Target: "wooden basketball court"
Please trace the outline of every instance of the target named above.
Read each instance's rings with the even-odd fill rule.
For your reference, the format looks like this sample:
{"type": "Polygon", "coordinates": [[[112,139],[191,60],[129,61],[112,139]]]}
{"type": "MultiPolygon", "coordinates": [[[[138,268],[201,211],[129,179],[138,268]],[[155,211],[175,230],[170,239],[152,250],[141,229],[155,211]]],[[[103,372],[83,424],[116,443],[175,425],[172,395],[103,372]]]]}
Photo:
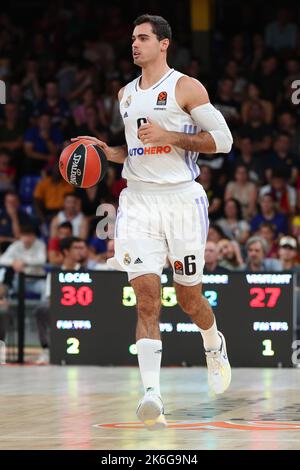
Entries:
{"type": "Polygon", "coordinates": [[[66,366],[1,366],[0,371],[0,449],[43,449],[160,450],[243,449],[300,449],[300,369],[233,369],[232,387],[223,396],[209,396],[205,368],[162,368],[162,392],[169,426],[166,430],[149,432],[137,420],[135,414],[136,405],[142,393],[138,368],[113,368],[66,366]]]}

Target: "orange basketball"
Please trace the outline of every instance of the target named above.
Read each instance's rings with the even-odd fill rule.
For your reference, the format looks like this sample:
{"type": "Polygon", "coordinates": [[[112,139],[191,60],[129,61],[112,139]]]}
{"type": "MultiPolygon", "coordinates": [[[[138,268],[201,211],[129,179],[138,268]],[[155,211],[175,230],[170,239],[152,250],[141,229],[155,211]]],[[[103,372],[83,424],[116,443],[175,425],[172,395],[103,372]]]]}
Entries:
{"type": "Polygon", "coordinates": [[[59,161],[59,167],[61,175],[68,183],[77,187],[86,188],[93,186],[103,179],[107,170],[107,160],[104,151],[96,144],[86,139],[81,139],[76,142],[70,144],[61,153],[59,161]]]}

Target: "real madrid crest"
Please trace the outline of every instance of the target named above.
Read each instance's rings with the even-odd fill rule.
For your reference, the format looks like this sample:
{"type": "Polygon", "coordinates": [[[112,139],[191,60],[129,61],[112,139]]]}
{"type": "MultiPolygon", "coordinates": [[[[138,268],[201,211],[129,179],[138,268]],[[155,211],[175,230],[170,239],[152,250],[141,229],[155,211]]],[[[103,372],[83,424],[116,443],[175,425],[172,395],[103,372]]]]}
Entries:
{"type": "Polygon", "coordinates": [[[125,253],[124,256],[123,261],[125,265],[129,265],[131,262],[131,258],[129,254],[130,253],[125,253]]]}
{"type": "Polygon", "coordinates": [[[126,108],[128,108],[130,106],[132,99],[131,95],[129,95],[126,100],[124,106],[126,108]]]}

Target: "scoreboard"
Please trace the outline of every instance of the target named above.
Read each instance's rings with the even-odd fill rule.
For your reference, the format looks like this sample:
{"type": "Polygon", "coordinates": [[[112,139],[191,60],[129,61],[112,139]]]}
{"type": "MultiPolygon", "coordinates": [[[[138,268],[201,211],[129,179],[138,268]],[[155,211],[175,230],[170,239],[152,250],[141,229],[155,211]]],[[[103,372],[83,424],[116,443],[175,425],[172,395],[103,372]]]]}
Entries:
{"type": "MultiPolygon", "coordinates": [[[[51,289],[51,363],[58,364],[114,365],[137,365],[135,338],[136,316],[136,299],[133,289],[128,282],[126,273],[116,271],[62,272],[52,272],[51,289]]],[[[292,367],[292,347],[295,329],[295,286],[296,280],[293,273],[235,273],[215,275],[204,275],[202,292],[212,307],[216,317],[218,327],[225,335],[228,355],[232,366],[239,367],[292,367]]],[[[166,271],[162,274],[160,327],[163,344],[162,365],[184,365],[197,366],[206,364],[202,339],[198,328],[182,310],[177,303],[176,295],[171,272],[166,271]]]]}

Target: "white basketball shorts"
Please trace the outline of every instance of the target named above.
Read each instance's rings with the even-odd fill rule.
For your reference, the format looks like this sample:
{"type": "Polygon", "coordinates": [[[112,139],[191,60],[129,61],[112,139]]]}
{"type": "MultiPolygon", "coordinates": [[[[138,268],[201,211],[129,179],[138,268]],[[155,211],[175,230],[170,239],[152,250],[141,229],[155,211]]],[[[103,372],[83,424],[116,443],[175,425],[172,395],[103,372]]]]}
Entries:
{"type": "Polygon", "coordinates": [[[174,273],[174,280],[179,284],[191,286],[201,283],[204,265],[204,253],[209,224],[208,217],[208,201],[203,187],[197,182],[182,183],[175,186],[129,182],[128,186],[120,194],[119,205],[115,227],[115,256],[106,262],[110,267],[127,272],[129,281],[143,274],[154,273],[160,276],[168,258],[174,273]]]}

